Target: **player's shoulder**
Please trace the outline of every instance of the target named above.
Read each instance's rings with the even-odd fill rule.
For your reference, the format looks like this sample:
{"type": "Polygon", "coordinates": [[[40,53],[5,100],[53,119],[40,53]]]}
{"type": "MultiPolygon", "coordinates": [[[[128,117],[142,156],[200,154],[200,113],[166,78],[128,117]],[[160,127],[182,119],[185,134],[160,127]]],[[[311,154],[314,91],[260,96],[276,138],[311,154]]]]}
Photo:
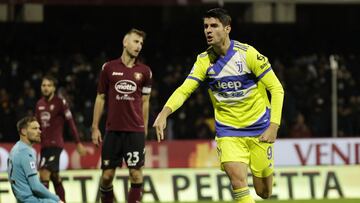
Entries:
{"type": "Polygon", "coordinates": [[[144,63],[139,61],[138,63],[137,61],[137,65],[142,69],[147,71],[151,71],[151,69],[148,65],[144,63]]]}
{"type": "Polygon", "coordinates": [[[114,66],[119,64],[119,59],[112,59],[114,60],[110,60],[106,62],[103,64],[101,69],[104,70],[106,70],[114,66]]]}
{"type": "Polygon", "coordinates": [[[209,46],[211,47],[209,47],[204,51],[197,55],[197,58],[200,59],[204,59],[208,58],[215,53],[213,47],[209,46]]]}
{"type": "Polygon", "coordinates": [[[253,46],[252,46],[249,44],[241,42],[234,40],[234,49],[240,52],[246,52],[244,53],[251,51],[253,48],[254,50],[253,46]]]}
{"type": "Polygon", "coordinates": [[[38,100],[36,104],[36,106],[45,105],[45,99],[46,98],[42,97],[39,99],[38,100]]]}
{"type": "Polygon", "coordinates": [[[67,103],[66,99],[61,96],[56,95],[55,94],[53,99],[55,104],[66,105],[67,105],[67,103]]]}
{"type": "Polygon", "coordinates": [[[12,151],[13,151],[14,156],[18,157],[29,156],[33,156],[32,153],[31,149],[27,146],[19,141],[20,142],[17,142],[12,151]]]}

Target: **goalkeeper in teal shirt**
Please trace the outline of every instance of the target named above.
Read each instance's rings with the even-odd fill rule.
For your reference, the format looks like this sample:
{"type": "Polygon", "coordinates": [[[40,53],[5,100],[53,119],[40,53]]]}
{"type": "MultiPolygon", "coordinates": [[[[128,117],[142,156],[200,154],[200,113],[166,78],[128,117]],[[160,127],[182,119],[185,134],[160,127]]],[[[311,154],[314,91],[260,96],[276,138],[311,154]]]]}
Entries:
{"type": "Polygon", "coordinates": [[[17,122],[17,128],[20,136],[20,140],[15,144],[10,153],[8,161],[8,178],[10,182],[12,190],[18,202],[23,203],[63,203],[59,198],[59,197],[53,194],[42,185],[39,179],[36,164],[36,155],[34,150],[31,146],[35,143],[39,143],[41,139],[40,136],[40,126],[35,117],[26,117],[17,122]]]}

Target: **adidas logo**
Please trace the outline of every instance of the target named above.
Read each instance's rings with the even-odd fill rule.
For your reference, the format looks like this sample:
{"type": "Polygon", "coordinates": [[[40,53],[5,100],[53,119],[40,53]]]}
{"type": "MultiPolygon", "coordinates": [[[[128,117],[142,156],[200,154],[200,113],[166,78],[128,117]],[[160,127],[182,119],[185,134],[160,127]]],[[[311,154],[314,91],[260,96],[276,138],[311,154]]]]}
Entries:
{"type": "Polygon", "coordinates": [[[210,74],[215,74],[215,71],[211,68],[209,72],[207,73],[210,74]]]}

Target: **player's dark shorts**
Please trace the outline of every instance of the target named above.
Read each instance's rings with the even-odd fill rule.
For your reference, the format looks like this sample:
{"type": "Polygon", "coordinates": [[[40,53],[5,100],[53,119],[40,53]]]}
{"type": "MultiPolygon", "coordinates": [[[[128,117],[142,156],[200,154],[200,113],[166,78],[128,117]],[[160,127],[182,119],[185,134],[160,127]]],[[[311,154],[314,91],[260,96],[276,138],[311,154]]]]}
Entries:
{"type": "Polygon", "coordinates": [[[39,168],[44,168],[50,170],[48,171],[57,172],[59,171],[59,169],[60,155],[63,149],[62,148],[54,147],[46,147],[41,149],[41,155],[40,164],[39,168]]]}
{"type": "Polygon", "coordinates": [[[133,168],[138,169],[144,166],[145,156],[145,137],[144,133],[136,132],[130,132],[109,131],[105,135],[103,142],[102,149],[102,160],[101,169],[113,169],[117,167],[121,167],[124,160],[128,168],[133,168]]]}

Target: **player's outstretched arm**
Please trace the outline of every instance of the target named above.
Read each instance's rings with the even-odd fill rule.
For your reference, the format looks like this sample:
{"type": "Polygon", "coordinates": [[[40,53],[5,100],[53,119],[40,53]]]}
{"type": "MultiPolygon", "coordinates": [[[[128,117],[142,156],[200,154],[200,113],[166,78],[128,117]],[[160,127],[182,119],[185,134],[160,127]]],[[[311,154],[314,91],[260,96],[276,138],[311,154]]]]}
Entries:
{"type": "Polygon", "coordinates": [[[156,133],[158,142],[159,142],[164,139],[164,130],[166,127],[167,122],[167,118],[172,112],[172,111],[169,107],[165,106],[164,107],[160,113],[158,115],[153,125],[153,126],[156,130],[156,133]]]}
{"type": "Polygon", "coordinates": [[[191,94],[199,85],[200,84],[196,81],[191,79],[186,79],[182,85],[178,88],[175,90],[166,103],[164,107],[160,113],[158,115],[153,125],[156,129],[157,138],[159,142],[164,139],[164,130],[166,127],[166,120],[169,115],[174,112],[183,105],[183,104],[191,94]]]}
{"type": "Polygon", "coordinates": [[[99,124],[101,116],[102,115],[105,102],[105,94],[97,94],[95,102],[93,115],[92,130],[92,141],[97,147],[102,142],[101,133],[99,129],[99,124]]]}
{"type": "Polygon", "coordinates": [[[30,187],[34,194],[36,194],[37,197],[48,198],[58,202],[60,201],[60,198],[56,195],[51,193],[39,180],[40,180],[38,176],[37,175],[33,175],[33,176],[28,177],[28,180],[30,187]]]}

